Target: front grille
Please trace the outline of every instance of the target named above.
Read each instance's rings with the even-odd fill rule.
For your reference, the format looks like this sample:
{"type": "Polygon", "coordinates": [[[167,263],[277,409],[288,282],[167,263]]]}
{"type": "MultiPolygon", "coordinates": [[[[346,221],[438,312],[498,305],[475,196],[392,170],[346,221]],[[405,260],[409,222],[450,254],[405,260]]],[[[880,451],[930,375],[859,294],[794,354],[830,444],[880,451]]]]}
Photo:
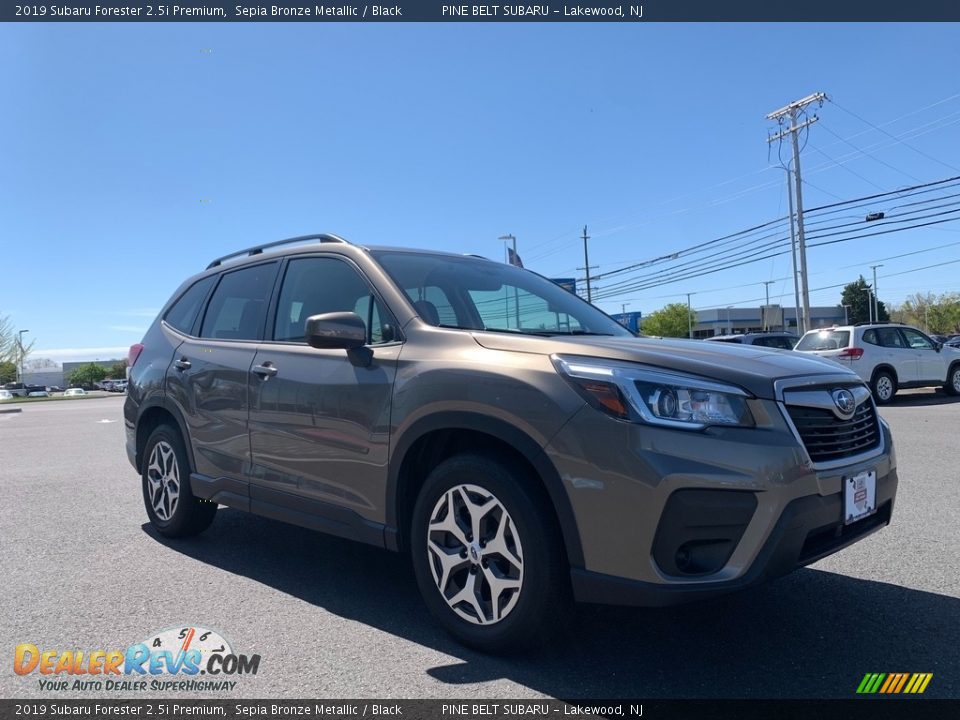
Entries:
{"type": "Polygon", "coordinates": [[[842,459],[860,454],[878,446],[880,442],[880,429],[873,403],[868,399],[859,405],[853,417],[848,420],[841,420],[832,411],[823,409],[788,405],[787,409],[811,459],[815,462],[822,462],[842,459]]]}

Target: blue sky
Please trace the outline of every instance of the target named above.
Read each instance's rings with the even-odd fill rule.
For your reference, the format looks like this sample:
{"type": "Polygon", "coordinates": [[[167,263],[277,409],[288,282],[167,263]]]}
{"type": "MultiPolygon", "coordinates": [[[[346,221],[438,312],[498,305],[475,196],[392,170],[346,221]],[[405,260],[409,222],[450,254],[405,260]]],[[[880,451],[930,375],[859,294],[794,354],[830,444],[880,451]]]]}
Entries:
{"type": "MultiPolygon", "coordinates": [[[[321,24],[77,24],[0,25],[0,86],[6,110],[0,114],[0,241],[4,270],[0,284],[0,312],[35,340],[34,357],[69,359],[113,355],[137,340],[176,285],[217,256],[253,244],[310,232],[333,231],[359,243],[439,248],[503,258],[502,234],[513,233],[525,265],[551,277],[582,275],[582,226],[588,225],[591,264],[601,273],[688,247],[785,215],[784,173],[768,155],[766,113],[812,92],[825,91],[836,101],[821,108],[803,151],[805,205],[811,207],[960,174],[960,43],[955,25],[321,24]]],[[[895,304],[916,291],[960,291],[960,223],[952,223],[810,249],[810,288],[849,282],[879,262],[880,299],[895,304]],[[885,258],[944,245],[899,260],[885,258]]],[[[731,270],[602,299],[603,309],[651,311],[695,291],[694,307],[757,306],[769,279],[771,300],[793,305],[788,254],[731,270]]],[[[838,304],[838,288],[811,293],[812,304],[838,304]]],[[[889,200],[855,212],[890,209],[889,200]]]]}

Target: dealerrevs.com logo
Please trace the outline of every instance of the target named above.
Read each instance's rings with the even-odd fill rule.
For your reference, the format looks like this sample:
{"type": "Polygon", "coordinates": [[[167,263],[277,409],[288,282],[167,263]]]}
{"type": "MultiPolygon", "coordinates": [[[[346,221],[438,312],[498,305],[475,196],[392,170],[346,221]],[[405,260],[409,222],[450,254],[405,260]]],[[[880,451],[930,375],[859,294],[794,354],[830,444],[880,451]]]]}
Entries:
{"type": "Polygon", "coordinates": [[[47,692],[70,691],[115,691],[119,692],[158,691],[231,691],[237,686],[236,676],[257,675],[261,658],[259,654],[237,654],[220,633],[197,626],[181,626],[153,633],[146,639],[124,649],[102,650],[78,650],[41,648],[34,644],[24,643],[15,646],[14,671],[19,676],[37,676],[39,690],[47,692]]]}

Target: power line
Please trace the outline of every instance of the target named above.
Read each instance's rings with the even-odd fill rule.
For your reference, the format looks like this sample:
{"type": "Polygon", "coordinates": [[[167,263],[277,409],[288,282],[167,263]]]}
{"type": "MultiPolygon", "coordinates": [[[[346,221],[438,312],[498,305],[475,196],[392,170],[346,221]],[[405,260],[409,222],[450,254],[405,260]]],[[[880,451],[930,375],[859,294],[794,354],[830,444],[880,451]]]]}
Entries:
{"type": "MultiPolygon", "coordinates": [[[[898,138],[882,128],[872,123],[853,111],[844,107],[831,98],[827,98],[829,102],[843,111],[867,125],[902,144],[909,149],[926,158],[956,172],[960,172],[960,168],[945,162],[920,150],[912,145],[898,138]]],[[[951,97],[960,97],[960,93],[951,97]]]]}
{"type": "Polygon", "coordinates": [[[858,152],[884,166],[908,177],[915,182],[922,182],[919,178],[896,167],[889,163],[858,147],[858,146],[836,133],[824,124],[820,126],[829,133],[858,152]]]}
{"type": "MultiPolygon", "coordinates": [[[[597,299],[606,299],[627,293],[631,293],[704,276],[725,270],[737,268],[787,253],[787,249],[758,256],[745,256],[736,261],[700,269],[685,274],[657,279],[649,278],[630,285],[624,284],[612,289],[608,292],[598,294],[597,299]]],[[[874,232],[860,234],[819,243],[811,244],[811,247],[841,243],[863,238],[932,226],[944,223],[959,221],[960,217],[947,218],[874,232]]],[[[949,212],[960,212],[960,208],[949,212]]],[[[760,253],[767,252],[761,249],[760,253]]]]}
{"type": "Polygon", "coordinates": [[[811,143],[811,147],[829,160],[837,166],[856,177],[878,189],[883,190],[881,186],[850,168],[845,163],[841,163],[815,145],[811,143]]]}
{"type": "MultiPolygon", "coordinates": [[[[728,264],[732,260],[756,257],[763,251],[781,247],[786,238],[778,237],[778,233],[772,233],[751,239],[743,244],[737,252],[719,261],[708,262],[724,252],[719,252],[687,260],[679,265],[648,273],[630,276],[609,286],[597,297],[610,297],[612,292],[627,288],[636,289],[639,283],[648,283],[658,279],[662,285],[671,280],[689,279],[698,275],[693,270],[712,270],[721,266],[714,263],[728,264]],[[770,241],[761,246],[757,245],[764,240],[770,241]]],[[[812,208],[807,215],[828,215],[881,198],[895,198],[900,200],[930,192],[937,188],[960,186],[957,182],[960,176],[921,184],[893,191],[889,191],[812,208]]],[[[720,246],[782,223],[787,218],[780,218],[758,225],[655,258],[623,267],[594,277],[608,277],[636,270],[690,254],[702,253],[706,248],[720,246]]],[[[839,227],[861,225],[866,221],[821,227],[828,220],[815,220],[807,224],[816,237],[826,237],[828,232],[839,227]]],[[[915,203],[902,203],[892,207],[895,208],[933,203],[943,198],[927,198],[915,203]]],[[[902,213],[895,217],[908,216],[910,212],[902,213]]]]}

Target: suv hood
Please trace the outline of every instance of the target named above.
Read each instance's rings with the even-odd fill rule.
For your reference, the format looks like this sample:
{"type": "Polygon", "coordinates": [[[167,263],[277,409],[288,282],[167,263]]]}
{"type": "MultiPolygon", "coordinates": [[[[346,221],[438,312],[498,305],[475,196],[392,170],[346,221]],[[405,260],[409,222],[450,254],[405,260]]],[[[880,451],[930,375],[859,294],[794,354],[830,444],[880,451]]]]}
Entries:
{"type": "Polygon", "coordinates": [[[747,345],[705,342],[697,340],[677,340],[648,338],[572,337],[545,337],[477,332],[472,334],[477,343],[488,349],[549,355],[554,354],[576,355],[641,363],[658,368],[691,374],[736,385],[761,398],[775,399],[774,381],[787,378],[816,375],[849,375],[851,381],[863,383],[857,375],[837,362],[816,356],[790,351],[763,349],[747,345]]]}

